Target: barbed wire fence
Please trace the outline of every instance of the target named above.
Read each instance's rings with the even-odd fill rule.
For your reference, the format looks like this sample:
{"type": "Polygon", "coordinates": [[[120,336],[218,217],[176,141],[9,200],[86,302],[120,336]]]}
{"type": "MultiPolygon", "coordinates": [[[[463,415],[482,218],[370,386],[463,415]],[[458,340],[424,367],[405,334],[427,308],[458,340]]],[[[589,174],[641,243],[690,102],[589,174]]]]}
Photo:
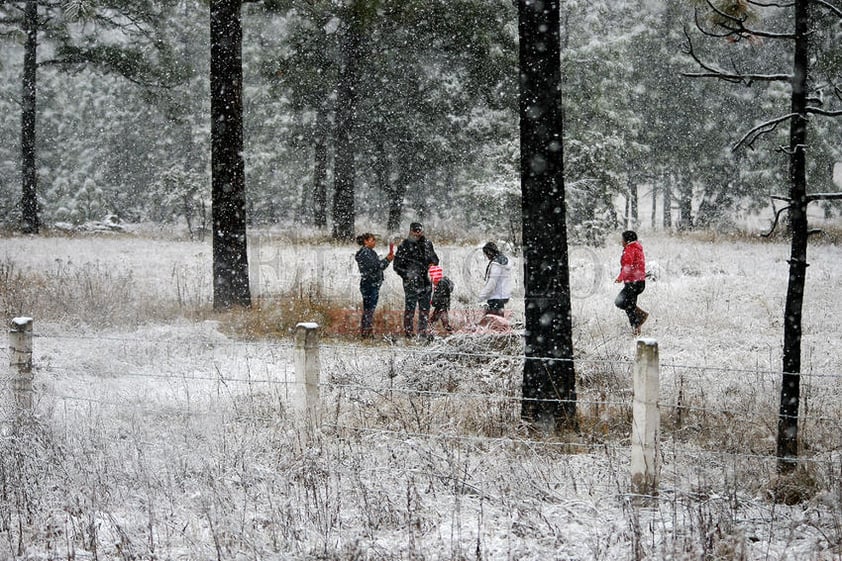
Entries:
{"type": "MultiPolygon", "coordinates": [[[[7,392],[5,419],[26,415],[48,417],[69,427],[92,422],[107,408],[134,423],[145,418],[176,418],[213,427],[213,423],[273,424],[284,418],[298,418],[309,430],[341,438],[373,438],[404,444],[419,440],[431,442],[447,441],[489,450],[501,447],[554,457],[558,454],[595,454],[634,464],[632,448],[638,444],[645,447],[643,464],[627,469],[644,473],[649,485],[661,484],[661,489],[686,487],[688,475],[679,466],[703,462],[742,474],[773,470],[780,371],[662,363],[650,356],[642,367],[640,359],[576,358],[580,431],[557,435],[536,434],[520,421],[520,376],[524,359],[521,338],[517,333],[456,335],[425,345],[318,342],[318,325],[300,324],[294,341],[242,342],[216,337],[150,339],[37,333],[27,317],[13,322],[8,353],[10,373],[2,383],[7,392]],[[636,369],[653,376],[657,391],[638,417],[636,409],[644,399],[633,391],[636,369]],[[634,430],[655,409],[658,419],[634,435],[634,430]],[[33,338],[41,359],[33,363],[33,338]]],[[[810,372],[803,374],[802,463],[838,472],[842,449],[840,405],[837,398],[842,375],[828,372],[810,372]]],[[[119,428],[98,427],[102,438],[120,440],[119,428]]],[[[157,446],[152,435],[145,445],[157,446]]]]}

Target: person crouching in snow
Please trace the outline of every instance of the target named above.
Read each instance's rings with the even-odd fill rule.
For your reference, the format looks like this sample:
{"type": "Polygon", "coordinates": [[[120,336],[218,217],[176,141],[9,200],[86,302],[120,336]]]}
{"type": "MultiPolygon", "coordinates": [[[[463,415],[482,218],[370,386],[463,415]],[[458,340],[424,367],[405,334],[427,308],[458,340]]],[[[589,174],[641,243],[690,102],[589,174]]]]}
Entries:
{"type": "Polygon", "coordinates": [[[486,312],[493,315],[502,316],[504,307],[511,297],[511,279],[512,265],[509,260],[497,247],[493,242],[487,242],[482,249],[485,256],[489,261],[485,274],[485,284],[479,295],[479,299],[485,302],[486,312]]]}
{"type": "Polygon", "coordinates": [[[379,299],[379,292],[384,279],[383,272],[394,258],[393,247],[390,243],[390,252],[382,260],[374,250],[376,243],[375,236],[369,232],[357,236],[356,241],[361,247],[354,256],[359,267],[360,273],[360,290],[363,301],[363,311],[360,324],[360,335],[364,338],[370,338],[373,333],[373,320],[375,309],[379,299]]]}
{"type": "Polygon", "coordinates": [[[624,287],[615,299],[615,306],[625,311],[634,335],[640,335],[642,325],[647,319],[649,314],[637,306],[637,298],[645,289],[645,280],[646,276],[644,251],[638,239],[636,232],[630,230],[622,232],[622,240],[623,250],[621,258],[621,271],[614,283],[624,283],[624,287]]]}
{"type": "Polygon", "coordinates": [[[434,289],[431,300],[431,305],[433,309],[430,319],[430,328],[440,319],[445,330],[448,334],[453,331],[448,315],[451,303],[451,296],[454,286],[453,282],[447,277],[443,275],[443,268],[437,265],[431,265],[428,270],[434,289]]]}

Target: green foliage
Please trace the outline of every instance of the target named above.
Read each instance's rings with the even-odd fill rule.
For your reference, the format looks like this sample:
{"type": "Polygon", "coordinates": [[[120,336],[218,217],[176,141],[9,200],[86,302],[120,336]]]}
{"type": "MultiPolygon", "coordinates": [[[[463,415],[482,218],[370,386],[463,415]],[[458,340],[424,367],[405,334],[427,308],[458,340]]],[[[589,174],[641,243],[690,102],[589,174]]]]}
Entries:
{"type": "MultiPolygon", "coordinates": [[[[312,205],[313,140],[332,131],[343,31],[350,23],[364,28],[364,54],[359,71],[357,124],[354,135],[358,218],[385,225],[387,194],[405,188],[405,213],[431,216],[467,228],[490,229],[516,239],[519,221],[516,10],[510,0],[368,0],[352,3],[329,0],[274,0],[243,4],[244,40],[243,44],[246,171],[250,220],[257,224],[307,220],[312,205]],[[315,117],[320,111],[327,119],[321,126],[315,117]]],[[[648,194],[654,185],[690,202],[698,224],[720,224],[731,216],[768,207],[768,195],[782,193],[786,179],[784,154],[773,150],[787,142],[783,126],[758,142],[754,149],[735,155],[730,149],[748,127],[787,111],[787,98],[774,86],[757,83],[745,88],[684,78],[680,73],[697,69],[682,52],[687,43],[682,29],[695,20],[691,2],[566,0],[562,5],[562,99],[565,116],[565,158],[570,230],[595,232],[614,227],[617,206],[631,181],[648,194]]],[[[78,194],[88,179],[100,188],[102,212],[119,214],[124,220],[166,216],[151,188],[168,182],[167,169],[193,177],[207,176],[209,163],[207,4],[203,2],[70,0],[59,7],[43,4],[38,109],[39,202],[48,221],[76,212],[78,194]]],[[[4,38],[0,86],[0,151],[0,211],[12,218],[19,200],[20,52],[15,3],[0,4],[0,38],[4,38]]],[[[842,33],[831,13],[816,9],[816,85],[825,84],[822,95],[826,109],[838,108],[832,85],[840,83],[842,33]]],[[[730,43],[722,36],[700,38],[706,50],[733,67],[781,71],[782,49],[774,41],[730,43]]],[[[838,125],[818,118],[811,121],[811,182],[826,191],[832,162],[841,160],[838,125]]],[[[741,2],[714,3],[724,13],[742,17],[741,2]]],[[[763,25],[783,26],[785,17],[764,15],[763,25]]],[[[700,14],[712,12],[706,2],[700,2],[700,14]]],[[[328,148],[330,186],[332,146],[328,148]]]]}
{"type": "Polygon", "coordinates": [[[313,136],[313,111],[333,109],[333,94],[344,59],[340,42],[345,25],[359,26],[364,40],[357,78],[357,125],[354,131],[359,170],[363,177],[361,204],[382,217],[386,207],[365,203],[382,199],[382,192],[406,187],[410,204],[425,213],[428,204],[441,213],[451,200],[452,177],[472,164],[471,148],[494,139],[469,135],[465,129],[475,110],[514,106],[515,51],[511,23],[513,12],[511,3],[462,0],[454,2],[433,2],[382,0],[353,3],[349,13],[328,2],[288,3],[287,22],[288,36],[274,48],[279,55],[263,65],[263,75],[272,80],[273,92],[300,115],[289,134],[313,136]]]}

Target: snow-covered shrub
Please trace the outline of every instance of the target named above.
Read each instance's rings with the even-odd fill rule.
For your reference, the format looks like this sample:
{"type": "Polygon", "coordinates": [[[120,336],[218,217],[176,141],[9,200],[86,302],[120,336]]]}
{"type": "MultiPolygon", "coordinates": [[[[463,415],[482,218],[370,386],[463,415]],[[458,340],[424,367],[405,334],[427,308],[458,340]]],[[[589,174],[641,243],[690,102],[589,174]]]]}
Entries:
{"type": "Polygon", "coordinates": [[[149,218],[154,221],[166,223],[172,223],[183,217],[191,237],[198,233],[200,239],[207,228],[208,216],[211,208],[207,191],[208,180],[205,176],[192,170],[187,170],[181,167],[174,167],[162,172],[157,180],[151,185],[149,218]]]}

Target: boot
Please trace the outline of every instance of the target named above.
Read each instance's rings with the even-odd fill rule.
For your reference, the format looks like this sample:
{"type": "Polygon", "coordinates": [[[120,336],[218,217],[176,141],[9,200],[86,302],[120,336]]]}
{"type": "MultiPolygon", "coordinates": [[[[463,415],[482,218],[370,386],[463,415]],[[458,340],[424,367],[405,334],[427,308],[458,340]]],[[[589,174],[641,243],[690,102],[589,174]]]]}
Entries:
{"type": "Polygon", "coordinates": [[[649,314],[645,311],[637,307],[635,310],[636,320],[637,318],[637,324],[634,328],[634,335],[640,335],[641,331],[641,326],[645,323],[648,318],[649,314]]]}

